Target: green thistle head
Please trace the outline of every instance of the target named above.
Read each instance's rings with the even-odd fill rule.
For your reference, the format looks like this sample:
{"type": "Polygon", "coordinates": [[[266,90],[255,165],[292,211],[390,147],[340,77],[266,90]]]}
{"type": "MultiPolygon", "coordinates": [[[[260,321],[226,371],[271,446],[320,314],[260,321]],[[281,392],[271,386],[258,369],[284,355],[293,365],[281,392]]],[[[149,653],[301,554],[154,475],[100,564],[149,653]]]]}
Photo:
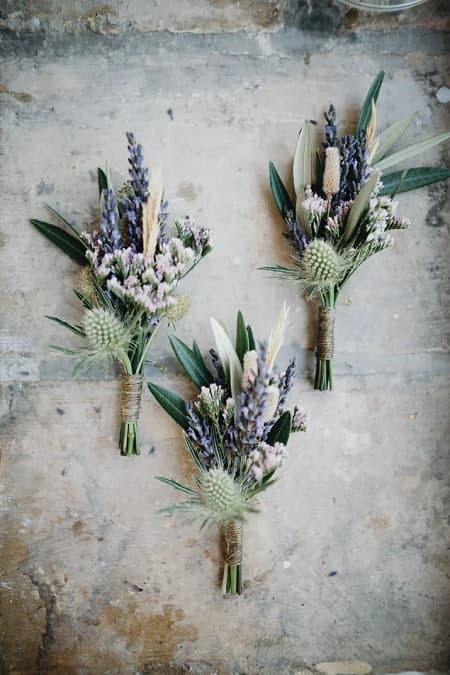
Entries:
{"type": "Polygon", "coordinates": [[[246,504],[239,484],[235,482],[230,474],[221,468],[214,468],[203,474],[200,479],[200,490],[203,506],[208,515],[208,519],[220,523],[224,523],[232,520],[241,519],[246,508],[246,504]]]}
{"type": "Polygon", "coordinates": [[[301,265],[302,267],[302,275],[307,282],[316,283],[327,283],[331,284],[340,282],[346,269],[346,265],[344,260],[329,243],[320,239],[314,239],[309,243],[304,252],[301,265]]]}
{"type": "Polygon", "coordinates": [[[94,308],[94,309],[86,311],[83,322],[83,326],[86,338],[92,351],[97,353],[100,356],[113,355],[127,348],[130,342],[130,335],[128,329],[113,312],[100,308],[94,308]]]}

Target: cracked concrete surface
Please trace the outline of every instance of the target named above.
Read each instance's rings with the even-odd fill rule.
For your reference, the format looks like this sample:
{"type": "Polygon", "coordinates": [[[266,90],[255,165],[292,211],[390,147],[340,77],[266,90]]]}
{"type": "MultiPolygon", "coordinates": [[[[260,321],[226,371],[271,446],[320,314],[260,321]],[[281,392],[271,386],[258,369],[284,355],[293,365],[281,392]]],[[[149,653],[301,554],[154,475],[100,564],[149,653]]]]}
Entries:
{"type": "MultiPolygon", "coordinates": [[[[375,673],[435,669],[446,673],[449,661],[448,340],[448,186],[438,186],[399,198],[402,213],[413,219],[413,228],[397,234],[394,249],[367,263],[344,291],[337,318],[336,391],[331,395],[311,391],[314,309],[297,297],[295,290],[256,271],[261,264],[288,261],[289,251],[268,193],[267,162],[274,159],[285,177],[298,128],[305,116],[319,120],[326,105],[334,101],[343,127],[354,122],[358,103],[379,67],[388,71],[378,115],[383,127],[413,109],[419,112],[411,138],[448,128],[448,106],[436,94],[447,83],[446,20],[442,2],[431,2],[410,14],[374,20],[323,2],[313,3],[311,14],[291,0],[283,7],[264,1],[184,3],[140,3],[110,3],[114,11],[103,13],[91,3],[3,2],[0,6],[2,55],[0,95],[2,120],[2,186],[0,294],[1,534],[0,652],[5,673],[228,673],[264,674],[314,672],[316,665],[334,661],[368,663],[375,673]],[[189,213],[212,230],[215,250],[187,280],[183,290],[192,296],[192,311],[176,330],[182,338],[200,337],[203,349],[210,347],[208,316],[214,313],[230,325],[239,306],[262,336],[285,298],[292,307],[292,319],[282,359],[297,353],[300,377],[291,401],[299,399],[311,414],[310,432],[293,441],[285,476],[264,498],[263,514],[247,523],[245,535],[245,593],[239,600],[222,599],[217,586],[221,557],[220,537],[157,515],[174,496],[152,476],[163,474],[189,478],[190,471],[178,429],[145,393],[142,416],[143,455],[134,459],[120,458],[115,446],[118,429],[118,388],[113,372],[71,378],[72,363],[48,347],[71,339],[43,318],[46,313],[76,320],[80,315],[71,292],[77,269],[29,226],[28,217],[45,217],[45,200],[83,224],[91,219],[96,201],[95,167],[107,159],[118,174],[126,171],[124,131],[131,128],[143,142],[149,165],[162,167],[173,217],[189,213]],[[116,23],[117,32],[88,28],[88,12],[116,23]],[[209,6],[201,26],[197,14],[204,4],[209,6]]],[[[171,356],[163,330],[156,341],[148,377],[188,395],[187,386],[171,356]]],[[[438,148],[421,158],[422,163],[445,161],[447,151],[438,148]]]]}

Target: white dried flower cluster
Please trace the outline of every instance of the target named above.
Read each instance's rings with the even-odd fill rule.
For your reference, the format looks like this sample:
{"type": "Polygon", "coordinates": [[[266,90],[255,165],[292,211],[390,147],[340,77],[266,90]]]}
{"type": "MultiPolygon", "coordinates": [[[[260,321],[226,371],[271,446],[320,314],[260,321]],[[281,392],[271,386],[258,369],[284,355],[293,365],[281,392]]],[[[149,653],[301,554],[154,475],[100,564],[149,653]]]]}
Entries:
{"type": "Polygon", "coordinates": [[[222,403],[224,395],[224,389],[219,385],[213,383],[208,387],[202,387],[197,401],[195,405],[200,412],[215,421],[218,420],[222,407],[222,403]]]}
{"type": "Polygon", "coordinates": [[[266,391],[267,397],[263,415],[263,419],[265,423],[269,422],[274,416],[276,412],[279,400],[279,387],[274,384],[268,386],[266,391]]]}
{"type": "Polygon", "coordinates": [[[195,258],[194,252],[190,247],[186,247],[179,238],[173,238],[161,245],[160,252],[153,258],[148,258],[142,253],[136,253],[130,248],[116,250],[111,253],[104,254],[100,260],[96,249],[87,253],[95,272],[101,283],[105,283],[107,290],[123,300],[141,308],[151,314],[161,314],[177,302],[173,294],[181,278],[195,258]]]}
{"type": "Polygon", "coordinates": [[[285,459],[287,458],[287,450],[285,445],[281,443],[275,443],[273,446],[267,443],[261,443],[259,447],[250,454],[251,465],[250,470],[256,481],[260,481],[266,474],[271,472],[280,467],[285,459]]]}

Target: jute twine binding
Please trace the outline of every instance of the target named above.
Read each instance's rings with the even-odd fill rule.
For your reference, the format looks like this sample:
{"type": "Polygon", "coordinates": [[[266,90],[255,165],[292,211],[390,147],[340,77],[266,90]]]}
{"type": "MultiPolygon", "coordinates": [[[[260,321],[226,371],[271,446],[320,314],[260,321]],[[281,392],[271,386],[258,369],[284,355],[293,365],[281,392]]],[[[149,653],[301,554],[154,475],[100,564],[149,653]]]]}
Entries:
{"type": "Polygon", "coordinates": [[[232,521],[226,525],[225,530],[226,553],[225,560],[228,565],[239,565],[242,561],[243,539],[243,527],[242,523],[232,521]]]}
{"type": "Polygon", "coordinates": [[[332,359],[334,351],[334,331],[335,317],[336,313],[335,308],[319,306],[318,330],[317,341],[317,355],[319,359],[332,359]]]}
{"type": "Polygon", "coordinates": [[[136,422],[139,418],[140,407],[141,401],[142,387],[144,379],[142,375],[138,374],[134,374],[130,375],[121,375],[121,417],[123,422],[136,422]]]}

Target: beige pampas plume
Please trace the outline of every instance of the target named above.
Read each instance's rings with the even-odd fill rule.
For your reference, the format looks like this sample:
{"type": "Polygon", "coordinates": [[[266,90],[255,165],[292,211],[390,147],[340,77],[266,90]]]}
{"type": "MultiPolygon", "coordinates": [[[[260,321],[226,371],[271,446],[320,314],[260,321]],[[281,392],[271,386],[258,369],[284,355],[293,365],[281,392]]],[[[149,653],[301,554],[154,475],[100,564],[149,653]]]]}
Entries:
{"type": "Polygon", "coordinates": [[[242,389],[246,388],[252,380],[258,375],[257,350],[250,350],[245,353],[243,360],[242,389]]]}
{"type": "Polygon", "coordinates": [[[149,190],[150,194],[147,202],[142,204],[143,238],[143,247],[144,255],[149,258],[153,257],[156,249],[157,242],[159,231],[159,216],[160,206],[163,194],[163,188],[161,171],[157,170],[152,172],[151,178],[149,184],[149,190]]]}
{"type": "Polygon", "coordinates": [[[272,370],[277,356],[282,345],[283,340],[288,321],[289,307],[287,307],[286,303],[283,303],[282,309],[276,323],[269,336],[267,352],[267,365],[269,372],[272,370]]]}
{"type": "Polygon", "coordinates": [[[328,147],[325,151],[325,165],[323,177],[323,190],[327,196],[335,194],[339,191],[340,185],[340,157],[339,148],[335,147],[328,147]]]}

